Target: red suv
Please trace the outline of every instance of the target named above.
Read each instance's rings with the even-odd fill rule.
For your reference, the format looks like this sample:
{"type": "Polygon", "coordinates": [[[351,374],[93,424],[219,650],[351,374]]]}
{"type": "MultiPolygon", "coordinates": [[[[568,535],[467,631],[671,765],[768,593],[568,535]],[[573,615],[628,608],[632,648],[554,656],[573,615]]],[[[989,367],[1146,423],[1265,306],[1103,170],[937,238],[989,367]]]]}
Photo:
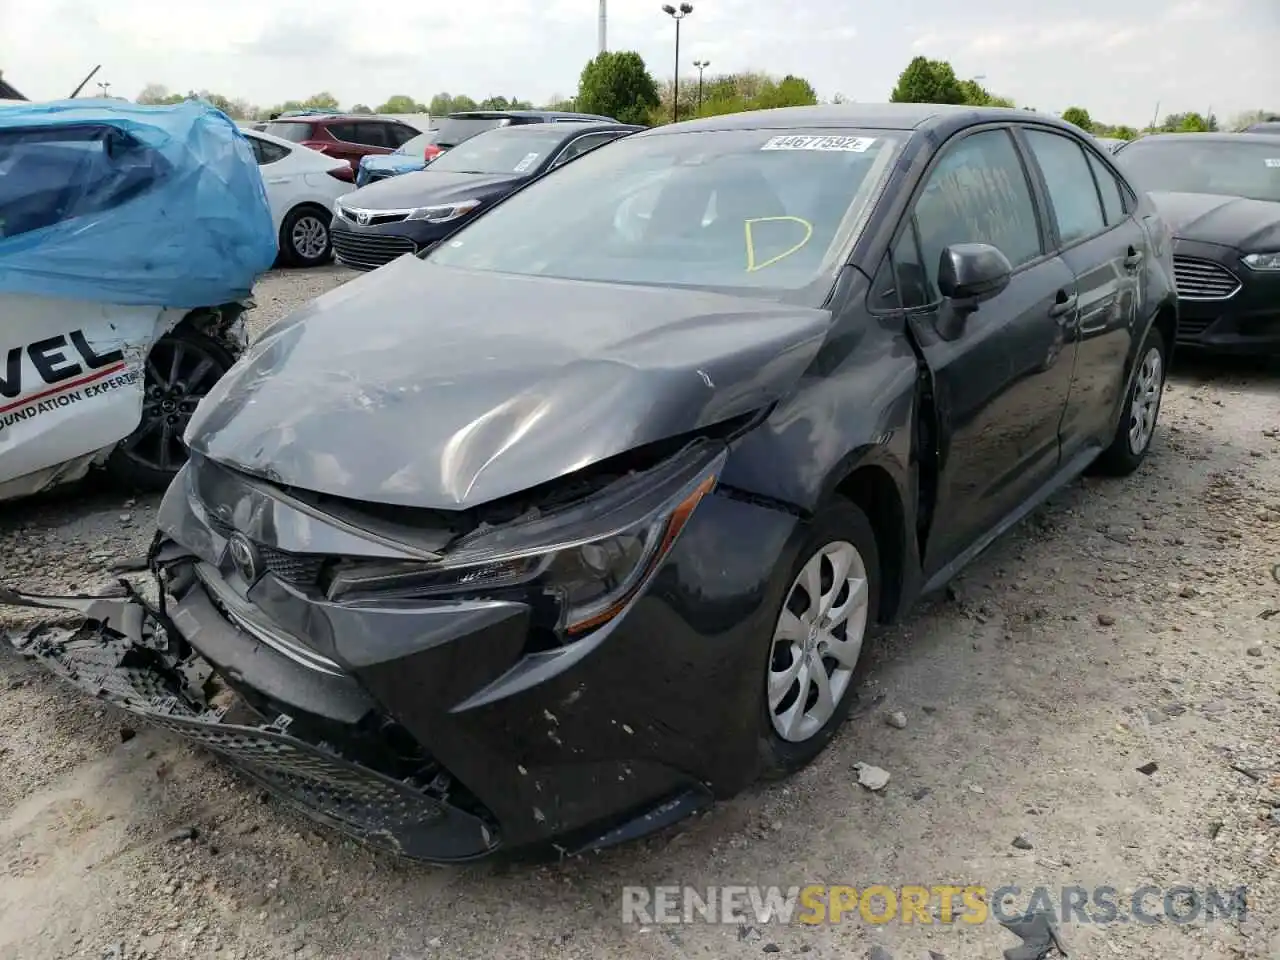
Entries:
{"type": "Polygon", "coordinates": [[[348,160],[354,172],[358,168],[361,157],[372,154],[388,154],[422,132],[408,124],[388,118],[365,115],[307,115],[292,117],[280,117],[266,124],[264,132],[316,150],[333,157],[348,160]]]}

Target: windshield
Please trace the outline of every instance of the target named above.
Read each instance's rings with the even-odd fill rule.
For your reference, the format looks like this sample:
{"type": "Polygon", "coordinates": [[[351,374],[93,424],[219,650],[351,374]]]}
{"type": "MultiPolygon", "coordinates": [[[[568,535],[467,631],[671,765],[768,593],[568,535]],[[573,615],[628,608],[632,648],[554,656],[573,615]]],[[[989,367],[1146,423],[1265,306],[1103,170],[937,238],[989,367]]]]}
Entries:
{"type": "Polygon", "coordinates": [[[1118,164],[1129,173],[1135,184],[1148,191],[1182,192],[1244,197],[1253,199],[1280,202],[1280,139],[1274,144],[1251,142],[1244,139],[1232,141],[1202,139],[1202,135],[1188,134],[1185,138],[1136,141],[1116,154],[1118,164]]]}
{"type": "Polygon", "coordinates": [[[305,141],[310,138],[312,125],[307,122],[271,122],[266,125],[262,132],[297,143],[305,141]]]}
{"type": "Polygon", "coordinates": [[[478,134],[510,123],[510,119],[503,117],[445,117],[439,121],[438,127],[433,131],[435,144],[443,148],[452,148],[478,134]]]}
{"type": "Polygon", "coordinates": [[[509,198],[428,254],[433,263],[482,271],[596,281],[689,286],[768,296],[803,291],[804,302],[824,301],[849,245],[863,222],[898,152],[899,140],[880,131],[833,130],[791,131],[746,130],[641,136],[619,140],[607,150],[592,151],[509,198]]]}
{"type": "Polygon", "coordinates": [[[567,136],[564,130],[553,125],[540,124],[536,125],[523,125],[491,131],[472,138],[450,150],[431,163],[430,170],[438,172],[493,174],[531,174],[548,155],[558,149],[567,136]]]}
{"type": "Polygon", "coordinates": [[[420,157],[425,154],[425,148],[434,143],[435,131],[427,132],[416,136],[407,141],[394,151],[394,153],[406,155],[410,154],[419,156],[420,157]]]}

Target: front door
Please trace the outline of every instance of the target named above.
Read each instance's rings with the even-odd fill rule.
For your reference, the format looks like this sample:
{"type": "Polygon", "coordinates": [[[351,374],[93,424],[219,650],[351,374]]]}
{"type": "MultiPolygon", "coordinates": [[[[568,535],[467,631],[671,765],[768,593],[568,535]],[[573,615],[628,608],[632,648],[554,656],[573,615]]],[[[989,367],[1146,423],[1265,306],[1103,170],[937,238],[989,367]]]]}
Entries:
{"type": "Polygon", "coordinates": [[[936,499],[923,550],[926,580],[985,544],[1008,518],[1051,479],[1060,466],[1059,425],[1070,389],[1074,349],[1066,337],[1076,308],[1075,275],[1063,260],[1044,251],[1051,249],[1023,159],[1008,129],[988,127],[945,146],[925,180],[906,230],[894,248],[898,277],[917,277],[915,285],[900,281],[909,322],[930,370],[941,434],[932,441],[938,455],[936,499]],[[966,241],[992,244],[1008,258],[1014,269],[1009,287],[971,313],[959,338],[948,341],[936,335],[942,303],[937,287],[938,263],[945,247],[966,241]]]}

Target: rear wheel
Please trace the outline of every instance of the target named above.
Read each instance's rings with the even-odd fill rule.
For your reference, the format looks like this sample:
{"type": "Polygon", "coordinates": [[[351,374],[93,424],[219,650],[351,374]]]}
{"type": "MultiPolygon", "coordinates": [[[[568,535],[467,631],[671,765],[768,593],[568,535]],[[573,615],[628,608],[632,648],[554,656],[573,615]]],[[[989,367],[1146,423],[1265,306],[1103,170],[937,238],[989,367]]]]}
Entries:
{"type": "Polygon", "coordinates": [[[222,344],[204,334],[178,328],[154,344],[146,362],[142,418],[136,430],[118,445],[106,462],[107,472],[118,482],[128,487],[148,491],[163,491],[186,461],[187,453],[182,437],[197,405],[234,363],[235,358],[222,344]]]}
{"type": "Polygon", "coordinates": [[[1148,452],[1153,438],[1161,403],[1165,379],[1167,347],[1160,331],[1153,326],[1147,334],[1139,351],[1133,384],[1125,401],[1112,443],[1095,462],[1096,472],[1113,476],[1126,476],[1136,471],[1148,452]]]}
{"type": "Polygon", "coordinates": [[[823,507],[814,517],[812,532],[800,550],[787,593],[775,623],[763,685],[762,775],[774,779],[794,773],[818,756],[829,742],[855,701],[854,678],[869,629],[876,623],[880,582],[879,554],[873,528],[863,511],[841,498],[823,507]]]}
{"type": "Polygon", "coordinates": [[[331,214],[318,207],[304,206],[293,209],[285,218],[282,224],[279,244],[281,257],[287,264],[299,267],[314,267],[330,261],[332,251],[330,228],[331,214]]]}

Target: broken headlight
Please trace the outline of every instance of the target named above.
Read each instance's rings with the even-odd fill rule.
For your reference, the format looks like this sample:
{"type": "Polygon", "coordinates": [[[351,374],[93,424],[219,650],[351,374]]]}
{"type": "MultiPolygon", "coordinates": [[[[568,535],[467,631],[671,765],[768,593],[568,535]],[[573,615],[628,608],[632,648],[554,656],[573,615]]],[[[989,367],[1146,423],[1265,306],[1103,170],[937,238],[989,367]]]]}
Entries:
{"type": "Polygon", "coordinates": [[[474,596],[523,587],[555,601],[557,633],[578,636],[611,620],[625,609],[665,558],[701,500],[713,490],[727,456],[723,446],[698,443],[652,469],[623,478],[570,507],[479,530],[455,542],[440,563],[361,564],[334,572],[328,594],[333,599],[373,593],[382,598],[417,598],[474,596]]]}

